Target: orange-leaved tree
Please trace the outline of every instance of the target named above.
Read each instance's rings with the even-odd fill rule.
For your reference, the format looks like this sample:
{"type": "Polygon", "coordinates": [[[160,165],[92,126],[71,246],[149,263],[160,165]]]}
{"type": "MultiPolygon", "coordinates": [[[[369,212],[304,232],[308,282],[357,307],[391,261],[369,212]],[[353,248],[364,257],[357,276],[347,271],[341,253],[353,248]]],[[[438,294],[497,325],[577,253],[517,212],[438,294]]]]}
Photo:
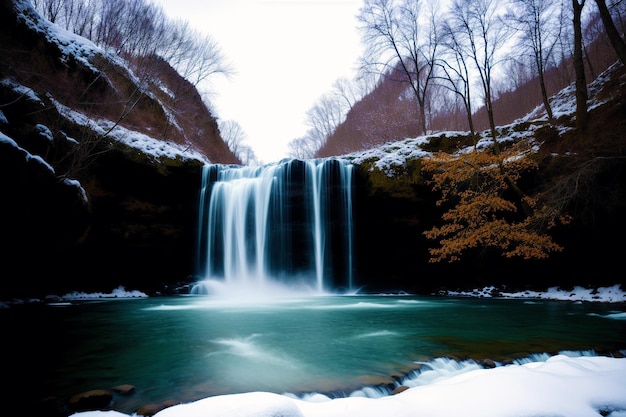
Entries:
{"type": "Polygon", "coordinates": [[[464,252],[470,249],[497,249],[504,257],[522,257],[526,259],[536,259],[547,258],[551,252],[561,251],[562,247],[554,241],[547,231],[559,222],[568,223],[568,218],[542,199],[542,194],[526,195],[517,184],[524,174],[538,168],[532,156],[532,147],[524,140],[494,153],[492,148],[456,154],[441,152],[423,160],[423,173],[435,190],[441,193],[437,205],[447,208],[442,217],[443,223],[424,232],[427,238],[438,241],[439,246],[430,249],[430,262],[447,261],[451,262],[459,260],[464,252]]]}

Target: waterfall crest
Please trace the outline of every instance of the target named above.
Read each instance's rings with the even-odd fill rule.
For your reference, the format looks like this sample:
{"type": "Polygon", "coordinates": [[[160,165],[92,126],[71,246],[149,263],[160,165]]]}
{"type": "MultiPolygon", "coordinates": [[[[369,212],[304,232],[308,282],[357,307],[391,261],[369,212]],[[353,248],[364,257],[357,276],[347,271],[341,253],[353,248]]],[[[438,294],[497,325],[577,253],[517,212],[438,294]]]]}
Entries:
{"type": "Polygon", "coordinates": [[[204,167],[199,206],[197,254],[197,274],[201,279],[192,292],[201,293],[216,292],[216,286],[236,285],[240,287],[267,288],[277,283],[304,287],[321,294],[336,289],[351,290],[353,286],[353,215],[352,211],[353,165],[339,159],[321,159],[317,160],[284,160],[279,163],[256,167],[248,167],[225,165],[208,165],[204,167]]]}

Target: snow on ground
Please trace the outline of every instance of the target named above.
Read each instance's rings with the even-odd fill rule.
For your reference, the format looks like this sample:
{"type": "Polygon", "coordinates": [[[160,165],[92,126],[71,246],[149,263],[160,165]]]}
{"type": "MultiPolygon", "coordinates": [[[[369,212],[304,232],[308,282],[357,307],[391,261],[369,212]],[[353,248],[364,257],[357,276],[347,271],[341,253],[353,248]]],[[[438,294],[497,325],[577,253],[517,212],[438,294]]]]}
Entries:
{"type": "MultiPolygon", "coordinates": [[[[431,156],[431,152],[423,150],[421,145],[428,144],[429,138],[444,135],[448,137],[463,136],[469,135],[469,131],[447,131],[434,133],[414,138],[409,138],[384,144],[375,148],[351,153],[341,157],[355,164],[361,164],[367,161],[373,161],[373,166],[391,176],[395,167],[403,166],[407,160],[411,159],[431,156]]],[[[533,141],[534,131],[548,121],[544,106],[540,104],[525,116],[508,125],[497,127],[502,136],[497,140],[501,142],[512,140],[516,141],[525,138],[533,141]],[[525,129],[521,130],[512,128],[522,123],[530,123],[525,129]]],[[[560,91],[551,98],[551,107],[555,119],[573,117],[575,110],[575,88],[573,84],[560,91]]],[[[595,97],[606,82],[611,71],[615,66],[622,65],[618,62],[597,77],[594,81],[589,84],[589,106],[590,110],[605,103],[595,97]]],[[[480,150],[490,145],[492,141],[489,131],[478,132],[480,137],[477,146],[480,150]]],[[[557,126],[561,133],[572,129],[571,127],[557,126]]],[[[470,147],[459,150],[459,153],[466,152],[474,147],[470,147]]]]}
{"type": "Polygon", "coordinates": [[[111,293],[91,293],[79,292],[75,291],[64,295],[61,298],[64,300],[82,300],[105,299],[109,299],[116,298],[120,299],[127,298],[141,298],[148,297],[148,295],[140,291],[135,290],[127,291],[124,286],[120,286],[112,291],[111,293]]]}
{"type": "Polygon", "coordinates": [[[486,297],[521,298],[553,300],[587,302],[621,303],[626,302],[626,293],[619,284],[609,287],[601,287],[593,289],[577,286],[570,290],[553,287],[549,288],[545,291],[536,291],[530,290],[515,292],[507,292],[492,286],[474,289],[470,291],[447,291],[446,295],[453,296],[486,297]]]}
{"type": "Polygon", "coordinates": [[[144,153],[157,159],[161,157],[166,157],[172,159],[180,158],[183,160],[195,159],[203,162],[207,164],[211,162],[206,157],[189,146],[180,145],[170,141],[166,141],[155,139],[147,135],[118,126],[113,127],[113,123],[107,120],[101,120],[97,123],[105,131],[111,129],[109,136],[129,146],[140,150],[144,153]]]}
{"type": "Polygon", "coordinates": [[[14,1],[17,14],[17,18],[35,32],[43,34],[47,41],[58,46],[62,55],[61,60],[67,63],[72,58],[77,60],[95,72],[100,72],[91,64],[90,59],[98,53],[105,55],[104,52],[92,42],[82,37],[63,29],[58,26],[53,24],[38,16],[38,14],[30,3],[30,1],[14,1]]]}
{"type": "Polygon", "coordinates": [[[394,166],[402,166],[408,159],[424,157],[428,157],[432,154],[421,149],[421,145],[428,142],[429,138],[428,135],[416,138],[408,138],[401,141],[387,143],[378,147],[342,156],[342,158],[358,165],[370,160],[375,160],[374,166],[378,169],[392,176],[391,169],[394,166]]]}
{"type": "Polygon", "coordinates": [[[59,113],[74,123],[90,128],[102,136],[107,136],[119,142],[139,150],[145,154],[157,160],[162,157],[173,159],[180,158],[183,160],[197,160],[207,163],[211,163],[204,155],[187,146],[185,146],[168,141],[159,140],[142,133],[130,130],[104,119],[94,120],[81,113],[67,107],[51,97],[50,99],[55,105],[59,113]]]}
{"type": "MultiPolygon", "coordinates": [[[[90,63],[95,55],[103,55],[120,66],[126,69],[129,76],[134,77],[134,73],[122,59],[117,55],[106,51],[87,39],[66,30],[40,17],[28,0],[15,1],[17,18],[34,31],[43,34],[50,43],[58,46],[61,53],[61,59],[66,62],[72,59],[82,63],[86,67],[97,73],[101,72],[90,63]]],[[[80,113],[66,107],[53,98],[49,97],[55,105],[60,113],[72,121],[82,126],[87,126],[102,135],[106,134],[118,141],[135,148],[156,159],[163,157],[175,159],[179,157],[183,160],[196,159],[206,163],[211,163],[206,157],[188,146],[179,145],[172,142],[155,139],[147,135],[117,126],[113,122],[106,120],[93,120],[80,113]]],[[[0,82],[4,87],[9,87],[29,100],[43,103],[36,93],[29,88],[21,85],[9,78],[2,78],[0,82]]],[[[45,129],[41,134],[53,137],[46,126],[39,125],[40,128],[45,129]]],[[[0,114],[0,122],[9,123],[4,114],[0,114]]],[[[135,77],[136,85],[141,85],[140,81],[135,77]]]]}
{"type": "MultiPolygon", "coordinates": [[[[479,369],[435,380],[430,384],[410,388],[399,394],[378,398],[351,397],[332,399],[322,396],[315,396],[309,401],[275,393],[259,392],[215,396],[188,403],[175,405],[158,412],[154,417],[268,417],[272,416],[291,417],[414,417],[418,416],[439,417],[507,417],[544,416],[597,417],[601,416],[622,417],[626,415],[626,358],[621,358],[556,355],[545,361],[510,365],[488,369],[479,369]]],[[[115,411],[90,411],[72,414],[76,417],[131,417],[115,411]]]]}
{"type": "Polygon", "coordinates": [[[51,174],[55,174],[54,168],[49,164],[41,157],[37,155],[32,154],[23,148],[22,148],[11,138],[4,134],[5,133],[0,132],[0,142],[8,145],[13,147],[21,153],[23,154],[25,162],[26,161],[32,160],[49,170],[51,174]]]}

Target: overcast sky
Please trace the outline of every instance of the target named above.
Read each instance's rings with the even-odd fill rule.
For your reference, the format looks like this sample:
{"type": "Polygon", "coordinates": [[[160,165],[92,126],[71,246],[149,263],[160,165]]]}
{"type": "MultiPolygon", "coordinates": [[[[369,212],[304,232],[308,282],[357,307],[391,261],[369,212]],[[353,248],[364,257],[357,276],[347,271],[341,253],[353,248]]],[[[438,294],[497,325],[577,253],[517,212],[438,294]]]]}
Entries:
{"type": "Polygon", "coordinates": [[[211,0],[204,2],[193,0],[155,0],[156,4],[161,4],[169,18],[187,20],[195,28],[210,35],[219,44],[236,73],[231,79],[213,80],[211,101],[219,119],[237,121],[245,131],[247,144],[252,147],[258,159],[265,163],[277,161],[287,155],[287,145],[292,139],[304,136],[306,132],[305,115],[321,95],[330,91],[334,81],[342,77],[353,78],[361,51],[360,39],[357,29],[356,15],[361,5],[361,0],[211,0]]]}

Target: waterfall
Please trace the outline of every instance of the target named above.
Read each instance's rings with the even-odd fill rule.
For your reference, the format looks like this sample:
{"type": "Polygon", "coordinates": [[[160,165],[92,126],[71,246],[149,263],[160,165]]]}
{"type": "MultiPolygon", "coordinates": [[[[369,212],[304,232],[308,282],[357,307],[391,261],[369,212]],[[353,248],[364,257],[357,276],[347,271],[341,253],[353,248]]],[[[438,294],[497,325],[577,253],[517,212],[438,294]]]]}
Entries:
{"type": "Polygon", "coordinates": [[[205,284],[218,282],[222,285],[264,287],[272,283],[293,284],[297,282],[318,293],[339,289],[350,290],[353,286],[353,216],[352,211],[353,165],[338,159],[305,160],[286,160],[279,163],[255,167],[224,165],[206,165],[203,170],[199,207],[197,253],[197,274],[201,280],[193,292],[212,292],[205,284]]]}

